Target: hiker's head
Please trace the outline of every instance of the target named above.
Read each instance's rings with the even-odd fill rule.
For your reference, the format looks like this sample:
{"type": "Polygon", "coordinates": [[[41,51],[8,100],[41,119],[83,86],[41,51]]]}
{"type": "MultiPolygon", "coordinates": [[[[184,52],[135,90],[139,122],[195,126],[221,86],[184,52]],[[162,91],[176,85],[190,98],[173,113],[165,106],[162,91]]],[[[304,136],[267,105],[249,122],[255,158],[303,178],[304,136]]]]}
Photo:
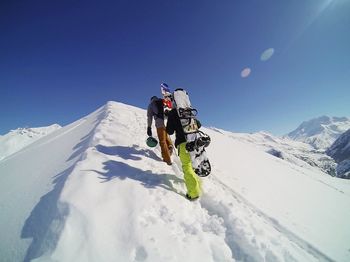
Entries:
{"type": "Polygon", "coordinates": [[[152,96],[150,100],[151,101],[158,99],[158,97],[156,96],[152,96]]]}

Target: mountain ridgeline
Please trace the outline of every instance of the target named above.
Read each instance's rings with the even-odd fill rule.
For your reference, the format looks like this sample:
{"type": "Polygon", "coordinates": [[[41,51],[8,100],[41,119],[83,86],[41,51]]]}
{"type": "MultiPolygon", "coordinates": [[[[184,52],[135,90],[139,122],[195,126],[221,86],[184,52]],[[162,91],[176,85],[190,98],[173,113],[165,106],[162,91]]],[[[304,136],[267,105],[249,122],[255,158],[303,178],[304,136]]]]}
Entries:
{"type": "MultiPolygon", "coordinates": [[[[282,137],[278,137],[266,132],[260,132],[252,134],[242,133],[234,133],[215,128],[212,129],[226,134],[233,139],[245,142],[254,146],[274,156],[301,167],[305,167],[311,169],[317,169],[332,176],[343,178],[350,178],[350,119],[346,117],[334,117],[322,116],[304,122],[296,129],[287,135],[282,137]]],[[[18,151],[41,138],[62,127],[56,124],[47,127],[33,128],[20,128],[11,131],[7,134],[0,137],[0,160],[18,151]]]]}
{"type": "Polygon", "coordinates": [[[335,140],[342,134],[350,128],[350,119],[346,117],[334,117],[322,116],[304,122],[296,129],[288,134],[286,135],[290,138],[296,141],[304,142],[311,145],[316,149],[325,150],[332,145],[335,140]]]}
{"type": "Polygon", "coordinates": [[[10,155],[20,150],[28,145],[49,134],[61,128],[61,126],[57,124],[54,124],[46,127],[28,128],[19,128],[15,130],[12,130],[8,133],[0,137],[0,160],[5,158],[10,155]]]}
{"type": "MultiPolygon", "coordinates": [[[[279,138],[264,132],[253,134],[238,134],[214,128],[201,128],[213,139],[207,151],[213,166],[211,175],[203,179],[203,193],[197,201],[191,202],[185,198],[186,189],[179,159],[176,153],[172,155],[173,165],[169,166],[162,162],[160,147],[150,148],[145,144],[147,127],[146,110],[115,102],[110,102],[87,116],[37,139],[16,149],[9,155],[0,161],[0,229],[2,236],[0,244],[1,261],[218,261],[350,261],[349,245],[350,241],[350,229],[347,225],[350,218],[350,182],[327,175],[322,169],[323,157],[336,164],[332,158],[308,144],[286,138],[279,138]]],[[[13,140],[21,144],[19,137],[27,137],[28,129],[10,133],[13,140]]]]}

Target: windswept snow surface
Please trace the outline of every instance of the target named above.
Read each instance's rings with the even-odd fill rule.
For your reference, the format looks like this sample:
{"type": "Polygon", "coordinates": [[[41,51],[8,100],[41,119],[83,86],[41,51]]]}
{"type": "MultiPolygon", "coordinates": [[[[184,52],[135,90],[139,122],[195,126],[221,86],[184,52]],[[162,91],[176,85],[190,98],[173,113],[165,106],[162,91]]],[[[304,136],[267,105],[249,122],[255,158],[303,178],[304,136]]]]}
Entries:
{"type": "Polygon", "coordinates": [[[62,127],[58,124],[54,124],[46,127],[30,128],[21,128],[13,130],[6,134],[0,137],[0,160],[1,160],[10,155],[20,150],[26,146],[49,134],[58,129],[62,127]]]}
{"type": "Polygon", "coordinates": [[[3,261],[211,261],[350,261],[350,208],[350,183],[303,168],[281,160],[214,130],[204,129],[213,138],[208,153],[213,166],[213,173],[208,177],[202,179],[204,195],[197,202],[190,202],[184,198],[185,188],[178,158],[173,155],[174,165],[169,167],[161,161],[159,147],[152,150],[145,146],[146,116],[145,110],[114,102],[109,103],[90,115],[43,138],[0,162],[0,228],[1,232],[0,253],[3,261]]]}

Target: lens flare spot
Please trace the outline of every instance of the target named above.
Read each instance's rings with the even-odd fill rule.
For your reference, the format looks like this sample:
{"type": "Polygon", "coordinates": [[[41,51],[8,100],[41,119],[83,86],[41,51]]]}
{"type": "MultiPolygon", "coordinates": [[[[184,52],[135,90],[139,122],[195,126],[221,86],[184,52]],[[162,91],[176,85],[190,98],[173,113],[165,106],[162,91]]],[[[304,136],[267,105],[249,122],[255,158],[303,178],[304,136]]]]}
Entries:
{"type": "Polygon", "coordinates": [[[263,61],[266,61],[270,59],[273,55],[275,51],[274,48],[270,48],[268,49],[267,49],[262,53],[260,58],[262,62],[263,61]]]}
{"type": "Polygon", "coordinates": [[[244,68],[241,72],[241,77],[244,78],[248,77],[251,73],[251,69],[247,67],[248,68],[244,68]]]}

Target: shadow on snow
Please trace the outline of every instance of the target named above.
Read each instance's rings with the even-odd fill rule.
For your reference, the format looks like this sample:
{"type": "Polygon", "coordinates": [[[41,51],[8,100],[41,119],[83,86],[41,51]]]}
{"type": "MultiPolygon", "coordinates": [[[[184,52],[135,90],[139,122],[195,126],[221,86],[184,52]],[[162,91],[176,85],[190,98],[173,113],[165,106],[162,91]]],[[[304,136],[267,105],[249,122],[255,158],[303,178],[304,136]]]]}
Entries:
{"type": "MultiPolygon", "coordinates": [[[[183,183],[183,180],[174,175],[168,174],[160,174],[154,173],[150,170],[145,171],[141,169],[131,166],[129,164],[114,160],[109,160],[104,163],[103,171],[91,170],[101,175],[98,177],[104,181],[101,182],[107,182],[113,179],[121,179],[119,180],[132,179],[138,181],[146,188],[152,188],[159,187],[178,193],[176,189],[173,187],[173,183],[183,183]]],[[[116,146],[106,147],[108,146],[97,145],[96,148],[99,152],[109,155],[113,155],[118,156],[126,160],[140,160],[143,158],[140,156],[145,156],[161,162],[161,158],[156,155],[153,151],[146,149],[140,149],[135,145],[132,147],[116,146]]]]}
{"type": "Polygon", "coordinates": [[[111,146],[109,147],[101,145],[97,145],[96,148],[101,153],[109,155],[118,156],[126,160],[139,160],[143,159],[140,156],[146,156],[158,161],[162,161],[162,159],[158,156],[152,150],[139,148],[135,145],[132,146],[134,147],[118,146],[111,146]]]}
{"type": "MultiPolygon", "coordinates": [[[[81,154],[85,151],[89,144],[98,124],[103,117],[103,111],[97,118],[95,126],[88,134],[81,138],[81,141],[73,147],[74,152],[68,158],[66,162],[74,161],[71,166],[53,177],[53,189],[49,192],[41,197],[39,201],[33,209],[25,222],[21,232],[21,239],[33,239],[27,250],[24,260],[24,262],[28,262],[44,255],[49,255],[56,247],[67,217],[69,213],[69,209],[67,205],[59,201],[59,199],[65,184],[75,165],[80,159],[81,154]]],[[[110,160],[103,163],[105,172],[92,170],[99,174],[104,183],[116,178],[123,180],[127,178],[138,181],[147,188],[151,188],[160,187],[177,193],[176,189],[173,187],[172,182],[177,183],[183,183],[182,179],[170,174],[155,174],[150,171],[145,171],[131,166],[125,163],[110,160]]],[[[158,161],[162,161],[153,151],[145,149],[139,149],[134,145],[133,147],[117,146],[108,147],[99,145],[95,148],[100,152],[109,155],[116,155],[127,160],[142,160],[142,155],[158,161]]]]}
{"type": "Polygon", "coordinates": [[[102,183],[110,181],[114,179],[118,179],[122,180],[129,179],[135,180],[140,182],[140,184],[147,188],[153,188],[160,187],[174,192],[179,194],[175,188],[173,187],[173,183],[183,183],[183,180],[174,175],[168,174],[156,174],[149,170],[145,171],[141,169],[133,167],[125,163],[112,160],[104,162],[104,172],[92,170],[100,175],[99,178],[102,179],[102,183]]]}

